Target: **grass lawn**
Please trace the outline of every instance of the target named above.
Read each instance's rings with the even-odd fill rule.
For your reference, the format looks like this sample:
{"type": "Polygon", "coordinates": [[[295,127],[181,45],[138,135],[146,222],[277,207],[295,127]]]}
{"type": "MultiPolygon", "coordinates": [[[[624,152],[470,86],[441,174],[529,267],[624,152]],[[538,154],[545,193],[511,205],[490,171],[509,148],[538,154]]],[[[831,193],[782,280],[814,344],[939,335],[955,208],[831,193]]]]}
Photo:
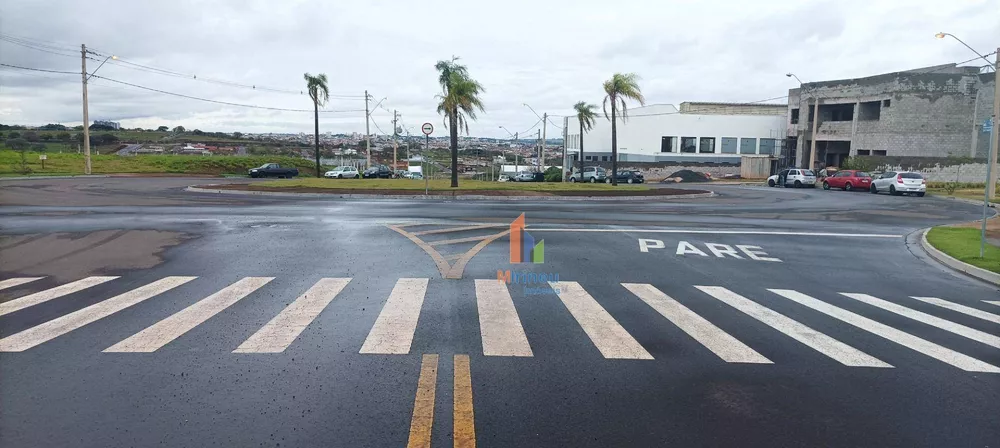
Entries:
{"type": "Polygon", "coordinates": [[[961,261],[993,272],[1000,273],[1000,248],[987,244],[984,258],[979,258],[980,240],[980,230],[975,228],[937,227],[930,230],[927,235],[928,242],[937,249],[961,261]]]}
{"type": "MultiPolygon", "coordinates": [[[[137,173],[200,174],[214,175],[231,174],[246,175],[248,169],[272,162],[297,167],[302,175],[315,175],[314,162],[303,158],[272,156],[204,156],[182,155],[140,155],[136,156],[92,155],[92,172],[96,174],[137,173]]],[[[75,153],[47,153],[44,170],[38,153],[26,152],[26,158],[29,175],[80,175],[84,173],[84,155],[75,153]]],[[[13,177],[22,175],[20,152],[10,150],[0,150],[0,176],[13,177]]]]}
{"type": "MultiPolygon", "coordinates": [[[[398,179],[333,179],[299,178],[295,179],[270,181],[254,184],[256,186],[276,188],[304,188],[337,189],[390,190],[424,190],[424,180],[398,179]]],[[[644,185],[621,185],[614,187],[609,184],[572,183],[552,182],[494,182],[460,179],[458,190],[500,190],[509,191],[513,190],[526,191],[593,191],[622,190],[643,191],[651,188],[644,185]]],[[[430,191],[448,191],[457,190],[450,187],[450,179],[431,179],[428,183],[430,191]]]]}
{"type": "MultiPolygon", "coordinates": [[[[928,193],[932,195],[946,197],[951,197],[981,201],[983,200],[984,192],[984,185],[980,185],[978,188],[963,188],[954,190],[954,192],[950,194],[942,187],[935,185],[928,185],[928,193]]],[[[990,202],[1000,204],[1000,187],[998,187],[998,198],[990,202]]]]}

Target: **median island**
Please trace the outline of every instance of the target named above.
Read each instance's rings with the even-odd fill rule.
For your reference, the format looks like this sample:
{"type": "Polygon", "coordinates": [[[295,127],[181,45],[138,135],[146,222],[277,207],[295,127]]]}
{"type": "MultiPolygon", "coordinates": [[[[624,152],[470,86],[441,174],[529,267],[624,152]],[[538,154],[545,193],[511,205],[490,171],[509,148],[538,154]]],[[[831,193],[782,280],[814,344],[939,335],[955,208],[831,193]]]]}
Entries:
{"type": "MultiPolygon", "coordinates": [[[[652,187],[645,185],[621,185],[547,182],[499,182],[468,180],[460,180],[458,189],[450,187],[450,180],[444,179],[428,180],[428,195],[441,196],[598,196],[603,197],[674,196],[711,193],[703,190],[652,187]]],[[[316,193],[338,195],[407,195],[420,196],[424,195],[425,184],[423,180],[396,179],[330,179],[300,178],[243,184],[201,185],[196,188],[219,190],[238,190],[254,192],[316,193]]]]}

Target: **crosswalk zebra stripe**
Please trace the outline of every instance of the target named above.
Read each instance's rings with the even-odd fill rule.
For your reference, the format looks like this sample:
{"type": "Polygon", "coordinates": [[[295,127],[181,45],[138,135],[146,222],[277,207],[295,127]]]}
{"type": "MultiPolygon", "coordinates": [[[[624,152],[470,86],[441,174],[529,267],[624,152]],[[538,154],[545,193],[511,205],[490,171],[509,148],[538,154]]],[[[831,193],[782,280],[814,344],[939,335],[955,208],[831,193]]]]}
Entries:
{"type": "Polygon", "coordinates": [[[711,286],[694,286],[698,289],[725,303],[813,349],[847,366],[891,368],[892,366],[811,328],[801,323],[754,302],[723,287],[711,286]]]}
{"type": "Polygon", "coordinates": [[[772,364],[770,360],[743,343],[651,285],[645,284],[622,283],[622,285],[675,325],[726,362],[735,363],[745,363],[772,364]]]}
{"type": "Polygon", "coordinates": [[[41,279],[45,277],[22,277],[20,278],[13,278],[7,279],[0,281],[0,290],[14,287],[41,279]]]}
{"type": "Polygon", "coordinates": [[[994,314],[974,308],[952,302],[938,298],[928,297],[924,297],[910,296],[914,299],[927,303],[935,305],[987,321],[1000,324],[1000,315],[994,314]]]}
{"type": "Polygon", "coordinates": [[[605,358],[620,359],[652,359],[654,358],[589,294],[576,282],[549,282],[552,288],[556,290],[560,299],[588,336],[605,358]]]}
{"type": "Polygon", "coordinates": [[[365,341],[359,353],[364,354],[405,354],[409,353],[412,341],[426,292],[429,279],[425,278],[401,278],[397,282],[365,341]]]}
{"type": "Polygon", "coordinates": [[[991,346],[996,348],[1000,348],[1000,337],[993,335],[918,311],[878,298],[866,294],[846,293],[840,293],[842,295],[894,313],[938,328],[991,346]]]}
{"type": "Polygon", "coordinates": [[[188,282],[198,277],[167,277],[117,296],[102,301],[87,307],[4,338],[0,340],[0,352],[18,352],[26,350],[89,324],[188,282]]]}
{"type": "Polygon", "coordinates": [[[57,298],[119,278],[116,276],[92,276],[66,284],[32,294],[16,299],[5,302],[0,304],[0,316],[4,315],[57,298]]]}
{"type": "Polygon", "coordinates": [[[189,331],[271,281],[275,277],[246,277],[131,336],[104,350],[108,353],[119,352],[154,352],[189,331]]]}
{"type": "Polygon", "coordinates": [[[349,278],[323,278],[315,284],[285,308],[276,316],[234,350],[234,353],[279,353],[284,351],[305,329],[318,315],[347,285],[352,280],[349,278]]]}
{"type": "Polygon", "coordinates": [[[510,295],[505,284],[495,280],[488,280],[476,279],[475,286],[484,356],[510,356],[531,357],[533,354],[510,295]]]}
{"type": "Polygon", "coordinates": [[[906,347],[966,371],[1000,373],[1000,368],[941,346],[905,332],[896,329],[854,313],[832,305],[793,290],[770,289],[770,291],[805,306],[906,347]]]}

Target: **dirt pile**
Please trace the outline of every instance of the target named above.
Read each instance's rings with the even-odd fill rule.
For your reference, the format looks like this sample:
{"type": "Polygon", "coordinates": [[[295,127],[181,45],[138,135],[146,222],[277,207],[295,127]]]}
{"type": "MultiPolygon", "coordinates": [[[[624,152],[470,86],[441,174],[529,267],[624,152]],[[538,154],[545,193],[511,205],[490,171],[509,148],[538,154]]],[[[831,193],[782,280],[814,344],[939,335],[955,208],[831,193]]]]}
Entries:
{"type": "Polygon", "coordinates": [[[673,182],[677,183],[700,182],[710,182],[712,179],[708,173],[701,173],[686,169],[675,172],[663,180],[662,182],[668,183],[673,182]]]}

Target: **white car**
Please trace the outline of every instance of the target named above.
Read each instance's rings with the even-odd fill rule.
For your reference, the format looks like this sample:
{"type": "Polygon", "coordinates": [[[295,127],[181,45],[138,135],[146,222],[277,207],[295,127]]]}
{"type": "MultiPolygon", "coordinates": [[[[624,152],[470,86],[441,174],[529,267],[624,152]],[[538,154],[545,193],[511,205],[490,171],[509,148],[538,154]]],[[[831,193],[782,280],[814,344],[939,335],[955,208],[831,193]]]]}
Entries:
{"type": "Polygon", "coordinates": [[[329,178],[359,178],[360,174],[356,168],[352,166],[340,166],[331,171],[327,171],[324,175],[324,177],[329,178]]]}
{"type": "Polygon", "coordinates": [[[767,179],[767,186],[772,187],[780,186],[787,187],[790,185],[796,188],[808,187],[815,188],[816,181],[816,177],[813,171],[805,169],[786,169],[775,175],[771,176],[767,179]]]}
{"type": "Polygon", "coordinates": [[[926,181],[921,174],[914,172],[902,172],[888,171],[872,180],[869,191],[873,194],[877,194],[883,192],[887,192],[894,196],[905,194],[914,194],[922,198],[926,192],[926,181]]]}

